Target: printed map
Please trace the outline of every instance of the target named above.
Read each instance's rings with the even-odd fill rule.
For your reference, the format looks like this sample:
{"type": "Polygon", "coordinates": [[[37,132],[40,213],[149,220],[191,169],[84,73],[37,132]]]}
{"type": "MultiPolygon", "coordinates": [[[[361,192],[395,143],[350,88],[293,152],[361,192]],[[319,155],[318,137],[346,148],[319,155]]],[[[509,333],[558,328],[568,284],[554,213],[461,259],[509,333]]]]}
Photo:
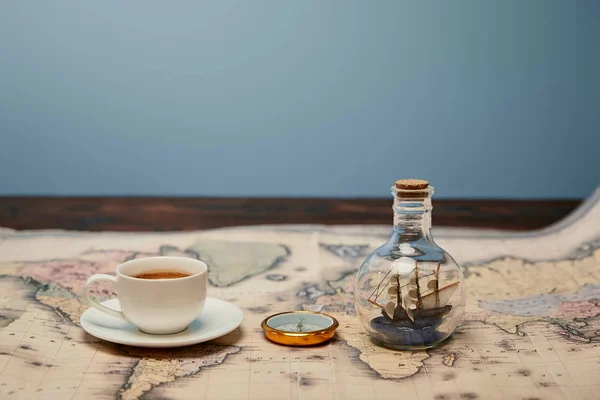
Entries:
{"type": "MultiPolygon", "coordinates": [[[[375,346],[355,318],[352,296],[355,273],[363,258],[388,238],[390,227],[263,226],[180,233],[92,233],[0,230],[0,399],[46,398],[51,399],[370,399],[598,399],[600,388],[600,191],[568,218],[545,230],[523,234],[454,229],[433,229],[436,240],[464,267],[468,297],[467,311],[456,333],[438,349],[417,352],[395,351],[375,346]],[[209,295],[233,302],[243,309],[246,317],[240,329],[211,342],[177,349],[151,350],[108,343],[84,333],[78,320],[87,307],[81,297],[84,280],[94,273],[113,273],[118,264],[127,260],[155,255],[175,255],[199,258],[209,264],[209,295]],[[323,311],[336,317],[341,324],[333,340],[326,345],[309,348],[289,348],[268,342],[259,326],[262,319],[273,313],[296,309],[323,311]]],[[[110,285],[95,288],[96,297],[108,299],[113,295],[110,285]]]]}

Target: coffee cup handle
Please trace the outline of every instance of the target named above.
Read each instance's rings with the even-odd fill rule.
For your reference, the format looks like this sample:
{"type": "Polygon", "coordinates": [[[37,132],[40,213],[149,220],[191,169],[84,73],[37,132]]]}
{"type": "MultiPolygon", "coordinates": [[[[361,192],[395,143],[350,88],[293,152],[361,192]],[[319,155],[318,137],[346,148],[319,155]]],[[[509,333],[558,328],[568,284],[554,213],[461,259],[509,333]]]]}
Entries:
{"type": "Polygon", "coordinates": [[[89,305],[114,317],[121,319],[126,320],[122,312],[112,309],[101,304],[96,301],[91,297],[89,293],[89,289],[92,283],[102,280],[111,282],[116,283],[116,278],[113,276],[105,274],[95,274],[87,279],[85,283],[83,288],[84,296],[89,305]]]}

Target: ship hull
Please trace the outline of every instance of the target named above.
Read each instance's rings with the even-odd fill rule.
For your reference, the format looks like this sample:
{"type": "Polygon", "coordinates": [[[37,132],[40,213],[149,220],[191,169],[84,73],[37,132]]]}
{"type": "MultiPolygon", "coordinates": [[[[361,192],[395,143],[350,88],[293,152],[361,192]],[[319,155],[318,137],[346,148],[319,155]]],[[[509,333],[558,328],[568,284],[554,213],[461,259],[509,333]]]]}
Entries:
{"type": "Polygon", "coordinates": [[[396,309],[394,313],[394,319],[389,318],[385,313],[381,316],[375,318],[371,320],[370,325],[374,332],[374,337],[383,344],[389,347],[401,349],[406,348],[422,347],[426,348],[436,344],[441,340],[445,338],[446,333],[437,330],[443,321],[443,317],[450,312],[452,305],[446,305],[448,306],[431,309],[420,309],[415,311],[414,320],[410,319],[408,315],[404,309],[396,309]]]}
{"type": "Polygon", "coordinates": [[[372,319],[370,325],[374,331],[373,335],[376,340],[385,346],[397,349],[414,349],[419,347],[426,348],[433,346],[443,339],[445,334],[436,329],[441,323],[441,318],[436,326],[428,326],[420,328],[412,328],[405,326],[400,326],[392,321],[382,316],[372,319]]]}

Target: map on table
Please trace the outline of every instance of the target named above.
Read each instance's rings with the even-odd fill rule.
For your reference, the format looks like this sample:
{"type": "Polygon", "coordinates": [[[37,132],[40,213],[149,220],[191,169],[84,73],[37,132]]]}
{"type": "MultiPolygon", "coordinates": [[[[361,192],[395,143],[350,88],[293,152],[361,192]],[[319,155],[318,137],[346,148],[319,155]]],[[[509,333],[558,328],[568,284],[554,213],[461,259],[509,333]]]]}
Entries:
{"type": "MultiPolygon", "coordinates": [[[[355,273],[363,258],[388,238],[390,227],[336,227],[308,226],[250,227],[179,233],[79,233],[58,231],[18,232],[0,229],[0,398],[103,399],[393,399],[598,399],[600,379],[600,191],[569,217],[551,228],[531,233],[510,234],[488,231],[449,229],[433,230],[438,243],[449,251],[465,269],[468,302],[464,320],[453,336],[438,349],[411,352],[390,350],[373,345],[354,315],[352,295],[355,273]],[[126,260],[156,255],[175,255],[199,258],[209,264],[209,295],[232,302],[243,308],[246,318],[238,330],[211,342],[178,349],[152,350],[112,344],[85,334],[78,322],[86,306],[81,297],[84,280],[94,273],[114,273],[115,267],[126,260]],[[341,324],[332,342],[313,348],[290,348],[267,342],[259,324],[269,314],[296,309],[323,311],[336,317],[341,324]]],[[[112,297],[111,286],[96,286],[95,295],[102,300],[112,297]]]]}

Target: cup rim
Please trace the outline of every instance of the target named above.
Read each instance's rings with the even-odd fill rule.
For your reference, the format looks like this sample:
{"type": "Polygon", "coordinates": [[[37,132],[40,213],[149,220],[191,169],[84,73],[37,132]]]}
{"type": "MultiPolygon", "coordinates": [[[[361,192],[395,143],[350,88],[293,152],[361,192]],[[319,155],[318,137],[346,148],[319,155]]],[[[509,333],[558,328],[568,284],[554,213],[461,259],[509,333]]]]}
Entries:
{"type": "Polygon", "coordinates": [[[187,257],[167,256],[154,256],[150,257],[138,258],[126,261],[118,265],[116,269],[116,275],[122,278],[126,278],[130,280],[136,281],[153,282],[162,282],[169,281],[171,282],[187,280],[207,273],[208,269],[208,265],[203,261],[192,258],[187,257]],[[151,259],[172,260],[185,260],[186,262],[190,261],[199,265],[203,268],[203,270],[194,274],[183,277],[176,278],[146,279],[138,278],[125,274],[121,272],[121,268],[129,265],[149,260],[151,259]]]}

